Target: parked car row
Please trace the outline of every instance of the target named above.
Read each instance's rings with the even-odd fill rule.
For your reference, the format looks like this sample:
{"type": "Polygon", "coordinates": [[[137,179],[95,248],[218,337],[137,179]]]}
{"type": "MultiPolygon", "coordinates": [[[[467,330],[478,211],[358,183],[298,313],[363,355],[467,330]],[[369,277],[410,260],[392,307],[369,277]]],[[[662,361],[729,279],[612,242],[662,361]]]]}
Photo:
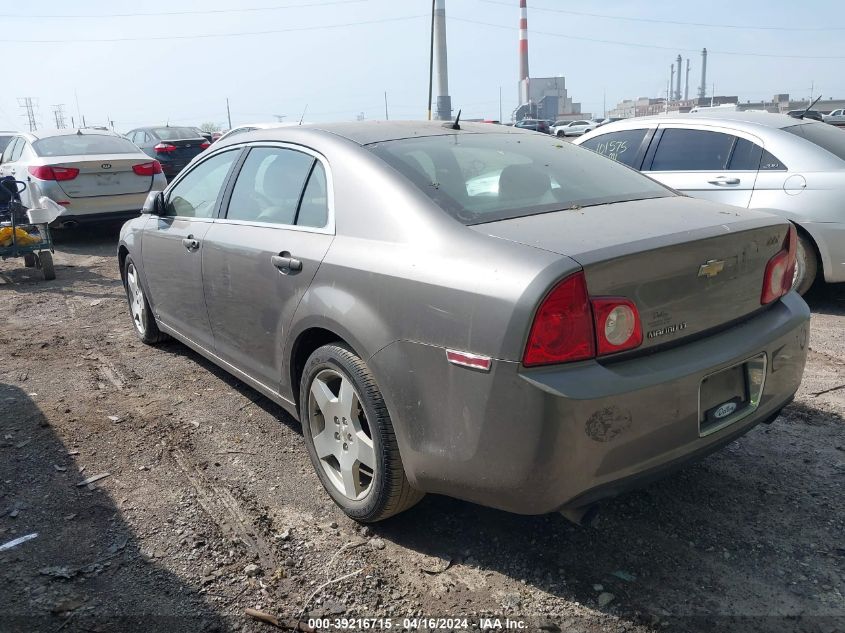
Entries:
{"type": "Polygon", "coordinates": [[[41,196],[47,196],[63,207],[65,211],[54,223],[57,227],[105,219],[121,219],[137,216],[149,191],[165,187],[166,181],[160,162],[151,158],[130,141],[112,132],[105,130],[83,128],[74,130],[68,129],[15,134],[8,140],[0,158],[0,177],[10,176],[27,183],[27,188],[22,194],[22,203],[29,207],[33,207],[41,196]]]}
{"type": "MultiPolygon", "coordinates": [[[[410,509],[428,491],[528,515],[558,511],[581,522],[597,501],[722,447],[759,423],[772,421],[798,390],[808,350],[809,308],[791,288],[799,239],[793,224],[775,215],[688,197],[624,165],[663,160],[662,144],[677,154],[676,131],[655,120],[632,130],[608,125],[617,161],[546,135],[504,126],[431,122],[365,122],[258,129],[228,136],[191,162],[164,190],[150,193],[141,216],[128,221],[121,230],[118,257],[133,329],[142,342],[155,345],[171,335],[238,377],[299,419],[310,460],[327,494],[352,518],[367,523],[410,509]]],[[[734,156],[759,172],[767,141],[738,129],[729,147],[714,150],[726,165],[734,156]]],[[[811,159],[815,124],[794,135],[803,144],[770,146],[788,164],[811,159]]],[[[695,169],[714,142],[695,150],[681,138],[695,169]]]]}
{"type": "Polygon", "coordinates": [[[812,120],[767,113],[743,112],[714,112],[677,116],[635,118],[610,124],[583,136],[576,143],[637,170],[666,185],[691,196],[744,208],[766,209],[791,221],[798,227],[797,260],[794,284],[800,293],[806,292],[818,276],[828,282],[845,282],[845,130],[812,120]]]}

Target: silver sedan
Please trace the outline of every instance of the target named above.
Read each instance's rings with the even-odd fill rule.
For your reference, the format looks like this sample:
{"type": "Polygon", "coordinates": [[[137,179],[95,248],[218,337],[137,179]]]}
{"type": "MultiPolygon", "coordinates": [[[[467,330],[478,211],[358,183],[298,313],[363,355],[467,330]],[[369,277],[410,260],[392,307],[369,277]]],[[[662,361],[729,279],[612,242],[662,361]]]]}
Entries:
{"type": "Polygon", "coordinates": [[[683,197],[632,170],[553,137],[499,126],[426,122],[365,122],[258,130],[222,140],[188,166],[163,192],[150,195],[143,215],[124,224],[117,253],[134,332],[150,345],[174,336],[298,417],[311,461],[327,493],[351,518],[376,522],[412,506],[428,491],[521,513],[561,512],[580,521],[597,501],[718,448],[760,423],[773,420],[799,387],[807,352],[809,308],[790,287],[797,243],[794,227],[776,216],[683,197]]]}
{"type": "Polygon", "coordinates": [[[114,219],[124,219],[138,215],[149,192],[167,185],[159,163],[142,152],[132,143],[116,134],[104,130],[83,128],[18,133],[4,149],[0,163],[0,177],[9,176],[27,183],[22,202],[29,207],[37,206],[38,199],[44,195],[64,207],[64,211],[53,224],[59,226],[71,226],[78,223],[114,219]]]}
{"type": "Polygon", "coordinates": [[[761,208],[777,213],[795,223],[799,233],[798,256],[794,284],[799,293],[806,293],[818,276],[828,282],[845,282],[845,130],[822,123],[762,112],[704,112],[690,115],[635,118],[608,124],[574,142],[639,170],[656,180],[688,195],[746,208],[761,208]]]}

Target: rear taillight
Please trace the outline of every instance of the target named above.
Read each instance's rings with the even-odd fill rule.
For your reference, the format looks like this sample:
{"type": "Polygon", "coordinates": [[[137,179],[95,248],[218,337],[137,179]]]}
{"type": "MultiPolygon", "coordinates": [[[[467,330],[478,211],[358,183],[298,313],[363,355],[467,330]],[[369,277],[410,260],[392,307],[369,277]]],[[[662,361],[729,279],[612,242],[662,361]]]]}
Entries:
{"type": "Polygon", "coordinates": [[[635,304],[624,298],[602,297],[592,299],[592,305],[595,321],[598,356],[636,348],[642,343],[642,331],[639,314],[635,304]]]}
{"type": "Polygon", "coordinates": [[[767,264],[765,271],[763,287],[760,301],[762,306],[768,304],[778,299],[788,293],[792,286],[796,263],[797,239],[797,231],[794,225],[790,224],[789,229],[781,250],[772,257],[767,264]]]}
{"type": "Polygon", "coordinates": [[[200,149],[203,150],[205,150],[209,148],[210,146],[210,142],[206,141],[200,145],[200,149]]]}
{"type": "Polygon", "coordinates": [[[535,316],[528,339],[523,359],[524,366],[534,366],[582,360],[595,357],[593,320],[583,272],[578,272],[564,279],[555,286],[542,302],[535,316]]]}
{"type": "Polygon", "coordinates": [[[152,161],[147,163],[137,164],[132,167],[134,173],[140,176],[150,176],[163,173],[161,165],[158,161],[152,161]]]}
{"type": "Polygon", "coordinates": [[[556,285],[541,303],[531,328],[523,359],[524,366],[538,366],[583,360],[636,348],[642,343],[642,329],[639,314],[635,304],[628,299],[615,297],[589,297],[583,271],[568,276],[556,285]]]}
{"type": "Polygon", "coordinates": [[[174,145],[167,143],[160,143],[156,145],[153,148],[156,153],[164,153],[162,154],[170,153],[176,151],[177,147],[174,145]]]}
{"type": "Polygon", "coordinates": [[[66,181],[75,179],[79,173],[79,169],[62,167],[40,166],[29,166],[28,170],[31,175],[41,180],[52,181],[66,181]]]}

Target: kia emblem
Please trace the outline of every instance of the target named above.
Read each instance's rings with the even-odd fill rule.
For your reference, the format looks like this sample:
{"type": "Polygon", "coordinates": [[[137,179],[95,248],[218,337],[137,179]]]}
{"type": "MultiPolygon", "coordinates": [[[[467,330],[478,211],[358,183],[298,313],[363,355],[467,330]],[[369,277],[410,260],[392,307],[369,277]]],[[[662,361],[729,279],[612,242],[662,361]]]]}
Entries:
{"type": "Polygon", "coordinates": [[[102,169],[111,169],[112,165],[109,163],[104,163],[100,165],[102,169]]]}

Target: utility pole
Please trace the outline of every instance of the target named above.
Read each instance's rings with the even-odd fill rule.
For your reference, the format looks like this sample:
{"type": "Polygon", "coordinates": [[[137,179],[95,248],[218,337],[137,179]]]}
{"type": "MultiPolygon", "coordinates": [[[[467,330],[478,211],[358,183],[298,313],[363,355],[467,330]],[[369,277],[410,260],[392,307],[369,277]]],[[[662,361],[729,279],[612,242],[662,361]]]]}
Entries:
{"type": "Polygon", "coordinates": [[[433,83],[434,59],[434,38],[435,16],[435,4],[436,0],[432,0],[431,15],[430,40],[429,84],[427,110],[427,120],[432,120],[432,115],[433,83]]]}
{"type": "Polygon", "coordinates": [[[74,90],[75,101],[76,105],[77,113],[77,120],[78,120],[82,121],[83,119],[81,112],[78,96],[78,94],[76,90],[74,90]]]}
{"type": "Polygon", "coordinates": [[[502,88],[503,87],[499,86],[499,123],[502,123],[503,114],[502,101],[502,88]]]}
{"type": "Polygon", "coordinates": [[[37,126],[35,116],[33,99],[30,97],[24,97],[18,99],[19,106],[24,109],[25,113],[23,116],[27,119],[28,128],[30,132],[37,131],[37,126]]]}
{"type": "Polygon", "coordinates": [[[387,93],[385,90],[384,94],[385,114],[385,121],[389,120],[388,102],[387,93]]]}
{"type": "Polygon", "coordinates": [[[226,100],[227,116],[229,129],[231,130],[232,128],[231,116],[230,109],[229,100],[227,96],[226,100]]]}
{"type": "Polygon", "coordinates": [[[64,112],[63,113],[64,104],[56,104],[52,106],[53,110],[54,117],[57,129],[64,129],[66,126],[66,122],[64,112]]]}
{"type": "Polygon", "coordinates": [[[606,101],[606,90],[603,90],[603,118],[607,118],[606,101]]]}

